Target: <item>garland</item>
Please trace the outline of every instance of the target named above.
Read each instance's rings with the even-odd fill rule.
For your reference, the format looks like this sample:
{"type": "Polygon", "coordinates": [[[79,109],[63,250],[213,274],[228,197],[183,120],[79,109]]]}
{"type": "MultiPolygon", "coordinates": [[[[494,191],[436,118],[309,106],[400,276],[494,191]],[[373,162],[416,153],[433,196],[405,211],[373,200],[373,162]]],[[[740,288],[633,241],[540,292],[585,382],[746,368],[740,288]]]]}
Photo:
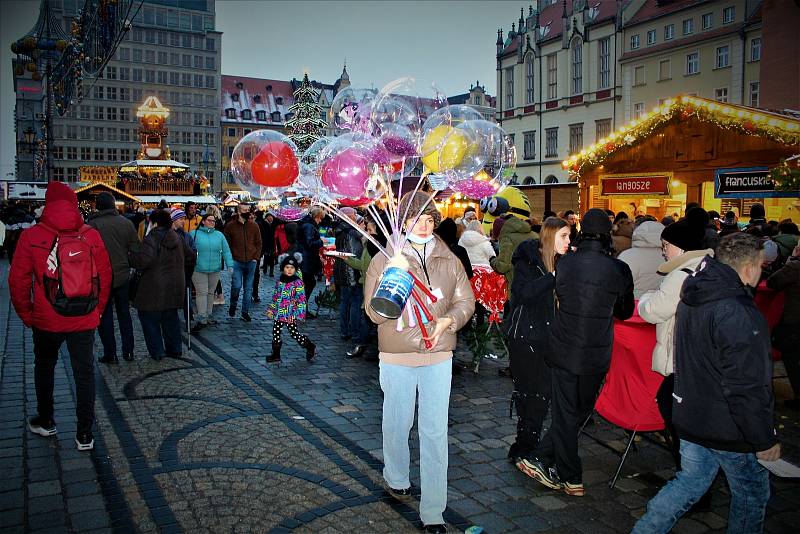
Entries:
{"type": "Polygon", "coordinates": [[[774,182],[776,190],[785,191],[800,191],[800,162],[800,154],[787,159],[782,159],[779,165],[770,171],[770,177],[774,182]],[[790,165],[790,161],[795,164],[790,165]]]}

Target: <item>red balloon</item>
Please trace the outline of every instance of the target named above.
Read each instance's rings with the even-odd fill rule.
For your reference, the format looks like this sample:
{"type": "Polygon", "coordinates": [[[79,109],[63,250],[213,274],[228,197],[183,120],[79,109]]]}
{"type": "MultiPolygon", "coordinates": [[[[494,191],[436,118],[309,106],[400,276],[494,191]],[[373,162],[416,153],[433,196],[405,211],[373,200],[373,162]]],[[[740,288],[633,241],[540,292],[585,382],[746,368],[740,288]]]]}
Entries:
{"type": "Polygon", "coordinates": [[[370,198],[363,197],[356,199],[350,199],[344,198],[339,200],[339,205],[346,207],[358,207],[362,206],[371,202],[370,198]]]}
{"type": "Polygon", "coordinates": [[[281,141],[273,141],[264,145],[251,163],[251,172],[254,182],[260,185],[268,187],[286,187],[291,185],[299,175],[299,166],[297,158],[289,145],[281,141]]]}

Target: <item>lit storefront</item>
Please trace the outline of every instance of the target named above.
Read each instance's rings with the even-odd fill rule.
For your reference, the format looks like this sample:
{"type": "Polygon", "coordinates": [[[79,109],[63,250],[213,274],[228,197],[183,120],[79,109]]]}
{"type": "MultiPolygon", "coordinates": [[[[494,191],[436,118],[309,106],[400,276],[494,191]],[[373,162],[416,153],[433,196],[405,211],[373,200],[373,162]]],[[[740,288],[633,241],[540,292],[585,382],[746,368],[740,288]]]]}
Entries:
{"type": "Polygon", "coordinates": [[[696,202],[706,209],[724,213],[732,209],[746,220],[753,202],[763,202],[769,219],[779,220],[790,218],[800,222],[800,200],[798,191],[785,191],[775,184],[773,170],[781,161],[800,153],[800,120],[796,117],[694,97],[686,96],[668,100],[638,120],[634,120],[562,163],[574,181],[578,182],[581,213],[593,207],[627,212],[630,216],[646,214],[659,218],[669,215],[683,215],[687,203],[696,202]]]}

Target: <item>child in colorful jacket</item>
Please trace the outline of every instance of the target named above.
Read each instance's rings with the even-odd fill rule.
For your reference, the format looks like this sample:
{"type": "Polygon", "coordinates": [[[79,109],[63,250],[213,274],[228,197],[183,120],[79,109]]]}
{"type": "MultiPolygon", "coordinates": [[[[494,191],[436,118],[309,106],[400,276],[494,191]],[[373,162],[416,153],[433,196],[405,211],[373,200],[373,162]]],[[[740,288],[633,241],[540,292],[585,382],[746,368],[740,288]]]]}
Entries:
{"type": "Polygon", "coordinates": [[[291,337],[297,341],[300,346],[306,349],[306,358],[310,363],[316,357],[315,344],[306,336],[300,334],[297,328],[297,323],[305,320],[307,306],[304,285],[299,270],[300,260],[295,256],[284,255],[279,258],[281,274],[276,282],[272,300],[267,309],[266,313],[267,317],[274,320],[272,336],[272,354],[265,359],[269,363],[281,362],[281,333],[283,326],[287,327],[291,337]]]}

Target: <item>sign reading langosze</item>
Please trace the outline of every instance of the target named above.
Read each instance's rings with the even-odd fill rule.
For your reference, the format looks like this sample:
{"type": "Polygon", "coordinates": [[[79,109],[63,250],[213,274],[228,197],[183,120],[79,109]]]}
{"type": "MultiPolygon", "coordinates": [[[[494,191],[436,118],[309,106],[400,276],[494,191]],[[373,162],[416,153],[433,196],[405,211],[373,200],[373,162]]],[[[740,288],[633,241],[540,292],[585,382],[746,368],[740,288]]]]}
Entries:
{"type": "Polygon", "coordinates": [[[755,167],[753,168],[739,168],[717,169],[715,173],[715,198],[764,198],[787,197],[797,197],[799,192],[785,191],[776,191],[772,180],[769,175],[769,169],[765,167],[755,167]]]}
{"type": "Polygon", "coordinates": [[[639,174],[625,174],[603,175],[600,180],[601,186],[601,196],[669,196],[670,193],[669,188],[672,176],[672,173],[641,173],[639,174]]]}

